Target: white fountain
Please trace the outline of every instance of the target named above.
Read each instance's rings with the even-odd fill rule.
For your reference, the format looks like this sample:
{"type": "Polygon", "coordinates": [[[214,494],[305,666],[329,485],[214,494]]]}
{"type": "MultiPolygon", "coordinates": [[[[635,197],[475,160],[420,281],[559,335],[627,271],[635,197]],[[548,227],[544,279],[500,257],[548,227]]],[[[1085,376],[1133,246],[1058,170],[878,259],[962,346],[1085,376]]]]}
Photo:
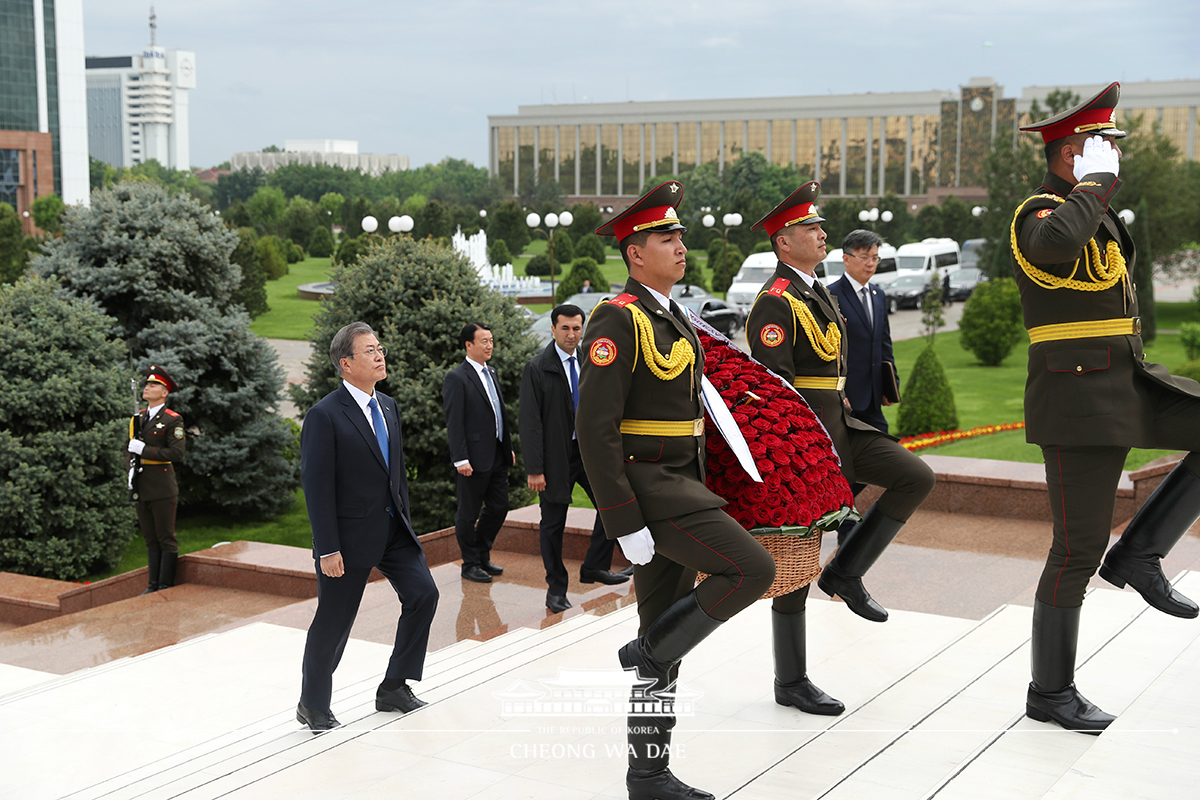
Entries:
{"type": "Polygon", "coordinates": [[[536,277],[516,277],[512,264],[500,265],[490,265],[487,256],[488,245],[486,232],[482,230],[468,238],[462,234],[460,226],[452,236],[452,246],[455,251],[466,258],[476,270],[479,275],[480,282],[505,295],[537,294],[542,288],[542,281],[536,277]]]}

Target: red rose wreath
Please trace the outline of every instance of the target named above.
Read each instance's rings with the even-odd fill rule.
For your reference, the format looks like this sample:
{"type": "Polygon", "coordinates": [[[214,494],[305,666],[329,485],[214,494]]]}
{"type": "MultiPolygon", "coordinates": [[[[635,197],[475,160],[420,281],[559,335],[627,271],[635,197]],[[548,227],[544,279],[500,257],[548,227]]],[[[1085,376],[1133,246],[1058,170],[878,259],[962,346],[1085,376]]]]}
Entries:
{"type": "Polygon", "coordinates": [[[724,510],[758,538],[777,560],[777,578],[765,597],[776,597],[812,582],[819,572],[820,533],[835,529],[847,518],[857,519],[852,492],[842,473],[828,433],[800,395],[770,370],[729,343],[726,338],[693,316],[705,353],[705,375],[718,390],[747,443],[763,482],[755,482],[746,472],[706,412],[707,488],[729,501],[724,510]]]}

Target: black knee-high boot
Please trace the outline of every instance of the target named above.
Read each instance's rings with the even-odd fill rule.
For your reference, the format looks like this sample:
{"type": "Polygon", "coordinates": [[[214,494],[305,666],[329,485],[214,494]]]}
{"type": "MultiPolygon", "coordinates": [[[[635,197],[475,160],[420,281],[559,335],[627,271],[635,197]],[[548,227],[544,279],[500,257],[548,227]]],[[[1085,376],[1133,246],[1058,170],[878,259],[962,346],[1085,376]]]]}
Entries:
{"type": "Polygon", "coordinates": [[[1137,590],[1149,605],[1167,614],[1183,618],[1196,618],[1200,613],[1197,604],[1174,589],[1162,571],[1161,560],[1200,517],[1200,479],[1181,463],[1169,473],[1135,515],[1115,545],[1109,550],[1099,571],[1101,577],[1118,587],[1124,587],[1127,583],[1137,590]]]}
{"type": "Polygon", "coordinates": [[[806,641],[805,610],[786,615],[772,608],[773,647],[775,667],[774,693],[776,702],[781,705],[794,707],[805,713],[820,715],[841,715],[844,711],[844,704],[831,697],[812,682],[806,674],[806,641]]]}
{"type": "Polygon", "coordinates": [[[1033,719],[1040,721],[1053,721],[1066,729],[1097,735],[1116,718],[1099,709],[1080,694],[1074,684],[1074,675],[1081,607],[1069,608],[1055,608],[1034,600],[1031,652],[1032,681],[1028,687],[1026,714],[1033,719]]]}
{"type": "Polygon", "coordinates": [[[674,776],[668,767],[671,736],[670,730],[651,723],[643,718],[630,717],[627,738],[630,749],[627,788],[630,800],[715,800],[714,795],[689,786],[674,776]]]}
{"type": "Polygon", "coordinates": [[[886,516],[876,503],[866,514],[862,520],[849,533],[833,558],[824,568],[818,581],[819,588],[827,594],[839,596],[851,611],[871,621],[885,622],[889,613],[873,599],[862,583],[862,577],[878,559],[905,524],[886,516]]]}
{"type": "Polygon", "coordinates": [[[156,548],[148,548],[148,586],[142,593],[143,595],[157,591],[159,587],[161,556],[161,551],[156,548]]]}
{"type": "Polygon", "coordinates": [[[159,589],[164,589],[174,586],[178,553],[174,551],[163,551],[161,557],[161,563],[159,577],[159,589]]]}

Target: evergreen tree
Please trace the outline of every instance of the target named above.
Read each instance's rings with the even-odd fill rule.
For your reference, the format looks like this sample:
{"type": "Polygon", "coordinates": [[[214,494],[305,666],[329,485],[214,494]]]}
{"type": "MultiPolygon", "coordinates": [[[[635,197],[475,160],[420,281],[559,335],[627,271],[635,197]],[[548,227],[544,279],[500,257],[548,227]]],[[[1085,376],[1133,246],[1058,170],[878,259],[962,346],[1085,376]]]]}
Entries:
{"type": "Polygon", "coordinates": [[[38,228],[48,234],[59,234],[63,231],[62,222],[65,208],[62,200],[55,193],[36,198],[30,208],[35,224],[38,228]]]}
{"type": "Polygon", "coordinates": [[[605,263],[606,259],[606,255],[604,246],[599,236],[594,233],[589,232],[578,239],[574,246],[574,255],[576,259],[583,258],[591,258],[599,264],[605,263]]]}
{"type": "Polygon", "coordinates": [[[551,262],[549,256],[543,253],[539,253],[530,258],[525,269],[526,275],[533,276],[549,276],[551,271],[551,262]]]}
{"type": "Polygon", "coordinates": [[[576,204],[571,209],[573,219],[571,225],[567,228],[574,242],[578,242],[584,235],[593,233],[603,223],[603,217],[599,209],[593,202],[576,204]]]}
{"type": "MultiPolygon", "coordinates": [[[[524,364],[535,354],[535,343],[525,335],[527,320],[510,300],[480,284],[473,266],[449,248],[431,241],[396,236],[366,250],[355,265],[335,267],[331,279],[338,283],[338,291],[324,303],[314,322],[313,356],[308,366],[306,384],[291,387],[296,404],[304,411],[338,385],[328,354],[331,339],[339,328],[358,319],[370,324],[388,350],[388,377],[378,384],[379,389],[397,400],[401,412],[414,527],[420,534],[452,525],[456,508],[454,473],[449,461],[441,389],[445,373],[462,362],[464,351],[457,337],[466,321],[479,320],[491,325],[497,345],[490,364],[498,370],[503,393],[509,404],[509,418],[515,426],[520,381],[524,364]]],[[[520,507],[534,499],[525,484],[521,461],[510,473],[510,507],[520,507]]]]}
{"type": "Polygon", "coordinates": [[[323,258],[330,257],[334,250],[334,243],[332,235],[329,228],[324,225],[318,225],[313,231],[308,244],[308,250],[310,255],[314,257],[323,258]]]}
{"type": "Polygon", "coordinates": [[[553,257],[555,262],[558,267],[555,273],[562,273],[564,265],[570,265],[575,260],[574,247],[573,241],[567,229],[556,229],[553,234],[553,257]]]}
{"type": "Polygon", "coordinates": [[[24,234],[20,218],[12,207],[6,203],[0,203],[0,284],[14,282],[26,271],[32,243],[36,241],[24,234]]]}
{"type": "Polygon", "coordinates": [[[985,163],[985,178],[988,189],[987,211],[982,218],[982,234],[987,240],[981,252],[978,267],[988,276],[994,278],[1012,275],[1010,240],[1010,228],[1017,208],[1030,195],[1041,179],[1046,169],[1045,155],[1034,148],[1032,137],[1022,136],[1016,140],[1011,136],[997,136],[985,163]]]}
{"type": "Polygon", "coordinates": [[[532,238],[526,222],[526,214],[518,203],[512,200],[503,202],[497,203],[488,210],[488,234],[490,238],[503,239],[515,257],[523,253],[525,248],[532,238]]]}
{"type": "Polygon", "coordinates": [[[496,239],[488,246],[488,257],[489,263],[493,266],[504,266],[512,264],[512,256],[504,240],[502,239],[496,239]]]}
{"type": "Polygon", "coordinates": [[[697,258],[693,253],[689,252],[685,257],[686,266],[684,275],[680,283],[690,285],[700,286],[701,288],[708,289],[707,282],[704,277],[703,271],[700,267],[697,258]]]}
{"type": "Polygon", "coordinates": [[[590,258],[575,259],[569,271],[558,286],[555,299],[557,303],[562,303],[570,296],[582,291],[584,280],[590,280],[593,288],[596,292],[609,292],[609,282],[594,260],[590,258]]]}
{"type": "Polygon", "coordinates": [[[128,437],[128,424],[133,402],[124,347],[110,336],[115,322],[86,300],[62,297],[55,282],[31,277],[11,286],[0,286],[0,355],[6,371],[0,390],[0,570],[75,581],[116,565],[135,527],[126,482],[122,445],[128,437]]]}
{"type": "Polygon", "coordinates": [[[725,294],[745,259],[741,251],[731,243],[727,248],[722,251],[716,266],[713,270],[712,281],[712,291],[725,294]]]}
{"type": "Polygon", "coordinates": [[[267,276],[260,263],[257,248],[258,239],[253,228],[244,227],[237,230],[239,241],[230,258],[231,262],[241,267],[242,277],[239,285],[232,297],[232,302],[240,304],[253,319],[269,310],[266,289],[267,276]]]}
{"type": "Polygon", "coordinates": [[[898,432],[900,437],[958,429],[958,421],[953,392],[934,347],[930,344],[922,350],[912,368],[903,393],[903,401],[900,405],[898,419],[898,432]]]}
{"type": "Polygon", "coordinates": [[[1014,280],[1010,278],[999,278],[978,284],[966,303],[959,326],[961,346],[975,355],[979,362],[987,366],[999,366],[1026,334],[1023,324],[1019,290],[1014,280]]]}
{"type": "Polygon", "coordinates": [[[268,280],[277,280],[288,273],[288,263],[283,242],[272,234],[260,238],[256,246],[260,265],[268,280]]]}
{"type": "Polygon", "coordinates": [[[67,211],[63,236],[49,242],[31,264],[38,275],[58,277],[69,294],[92,298],[116,321],[114,335],[125,340],[136,371],[156,362],[167,366],[182,388],[171,396],[171,406],[182,414],[190,432],[186,457],[178,469],[182,503],[212,505],[237,514],[272,515],[288,506],[299,480],[292,428],[276,411],[285,376],[269,343],[249,332],[250,317],[233,301],[233,291],[242,283],[241,269],[229,259],[240,238],[196,200],[185,194],[169,195],[161,185],[136,181],[93,193],[91,208],[73,207],[67,211]]]}

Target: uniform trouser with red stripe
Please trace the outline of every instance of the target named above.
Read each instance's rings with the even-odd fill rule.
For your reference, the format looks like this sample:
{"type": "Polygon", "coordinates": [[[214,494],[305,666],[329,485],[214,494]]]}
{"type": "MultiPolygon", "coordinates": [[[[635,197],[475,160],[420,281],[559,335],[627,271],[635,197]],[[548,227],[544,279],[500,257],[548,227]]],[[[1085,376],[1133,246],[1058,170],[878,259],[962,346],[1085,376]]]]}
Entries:
{"type": "Polygon", "coordinates": [[[647,523],[655,543],[655,554],[650,563],[634,568],[641,634],[673,603],[694,588],[697,570],[711,576],[695,588],[701,609],[714,619],[725,621],[761,597],[774,581],[775,565],[769,553],[736,521],[721,509],[707,509],[672,518],[647,523]]]}
{"type": "MultiPolygon", "coordinates": [[[[1117,489],[1129,447],[1043,445],[1043,449],[1050,503],[1054,522],[1052,543],[1036,594],[1037,599],[1048,606],[1068,608],[1080,606],[1089,581],[1096,572],[1104,555],[1112,528],[1117,489]]],[[[1200,400],[1152,385],[1151,389],[1154,405],[1153,441],[1147,444],[1150,448],[1190,451],[1182,464],[1194,474],[1200,477],[1200,400]]]]}

